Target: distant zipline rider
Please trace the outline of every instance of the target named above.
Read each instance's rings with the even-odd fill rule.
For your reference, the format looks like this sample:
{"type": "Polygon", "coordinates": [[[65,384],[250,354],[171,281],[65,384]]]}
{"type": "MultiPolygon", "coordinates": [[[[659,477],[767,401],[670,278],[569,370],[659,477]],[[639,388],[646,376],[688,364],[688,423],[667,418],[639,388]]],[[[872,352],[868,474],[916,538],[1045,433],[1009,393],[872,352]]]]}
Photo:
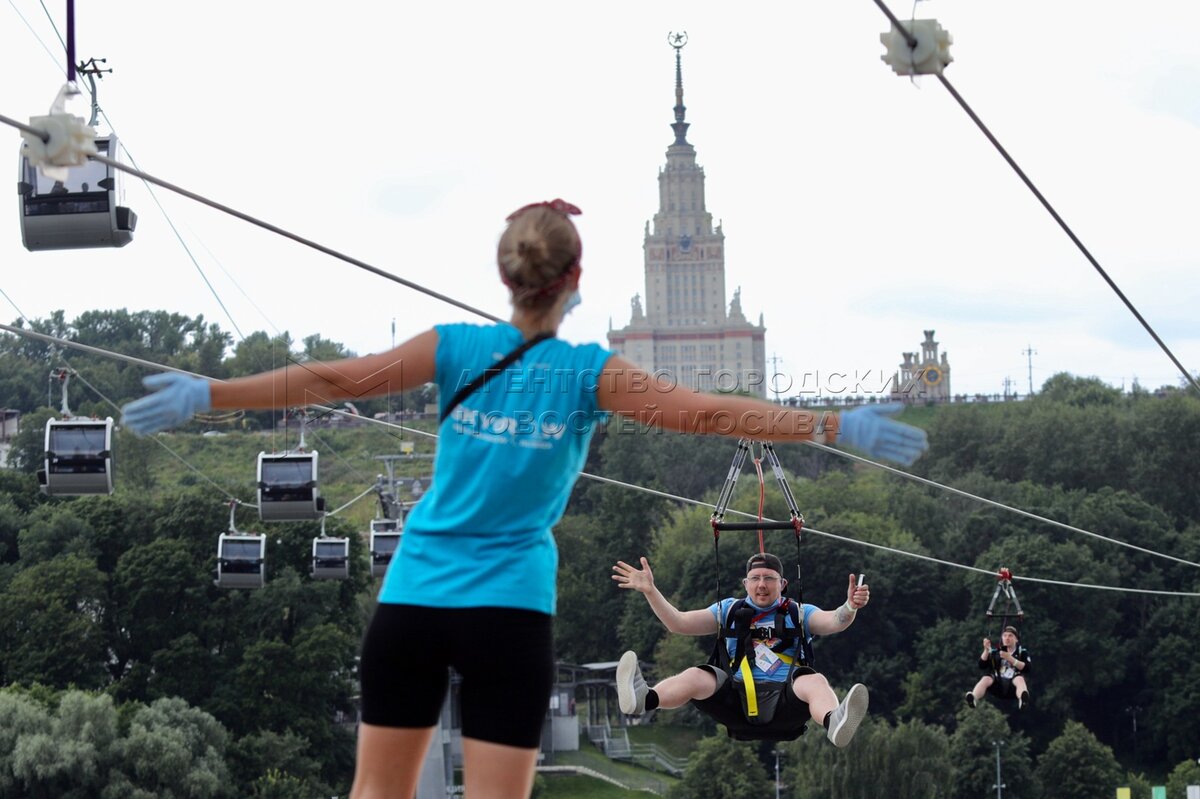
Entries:
{"type": "Polygon", "coordinates": [[[980,679],[974,688],[965,694],[965,701],[971,707],[975,707],[986,691],[999,699],[1016,699],[1018,711],[1029,703],[1028,680],[1032,664],[1032,656],[1028,649],[1020,644],[1017,628],[1009,624],[1009,619],[1024,620],[1024,614],[1012,583],[1013,576],[1010,569],[1002,567],[997,571],[997,584],[986,613],[989,620],[998,618],[1000,646],[994,646],[990,637],[983,637],[983,648],[979,658],[979,667],[988,673],[980,679]]]}

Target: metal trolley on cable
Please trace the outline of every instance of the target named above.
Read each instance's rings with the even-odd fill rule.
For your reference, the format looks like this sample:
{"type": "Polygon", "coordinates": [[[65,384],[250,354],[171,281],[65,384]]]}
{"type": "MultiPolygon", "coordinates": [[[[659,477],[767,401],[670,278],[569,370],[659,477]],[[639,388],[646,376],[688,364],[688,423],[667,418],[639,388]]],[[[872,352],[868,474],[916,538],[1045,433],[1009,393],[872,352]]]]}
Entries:
{"type": "Polygon", "coordinates": [[[113,493],[114,471],[113,446],[113,419],[78,418],[72,415],[68,402],[68,386],[73,370],[63,368],[54,370],[50,378],[60,380],[62,395],[61,418],[48,420],[45,429],[43,468],[36,472],[41,493],[52,496],[71,496],[113,493]]]}
{"type": "Polygon", "coordinates": [[[239,532],[236,528],[234,518],[237,502],[231,500],[229,531],[219,535],[217,553],[216,577],[214,582],[219,588],[236,589],[255,589],[264,587],[266,574],[266,560],[265,555],[266,535],[239,532]]]}

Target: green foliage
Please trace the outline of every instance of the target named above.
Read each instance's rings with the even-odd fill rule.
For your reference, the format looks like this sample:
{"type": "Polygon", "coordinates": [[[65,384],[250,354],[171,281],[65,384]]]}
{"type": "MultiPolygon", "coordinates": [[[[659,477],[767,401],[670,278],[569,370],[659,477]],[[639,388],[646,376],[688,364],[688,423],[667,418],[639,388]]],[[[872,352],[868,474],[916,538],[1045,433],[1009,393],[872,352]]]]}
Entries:
{"type": "Polygon", "coordinates": [[[882,794],[927,799],[957,795],[950,793],[952,766],[946,735],[939,728],[916,723],[905,723],[893,728],[888,723],[869,720],[864,723],[849,746],[843,749],[836,748],[827,740],[823,729],[814,726],[797,741],[784,745],[787,765],[783,776],[790,796],[812,799],[868,799],[882,794]]]}
{"type": "Polygon", "coordinates": [[[1186,788],[1193,785],[1200,786],[1200,763],[1190,757],[1177,765],[1171,772],[1167,781],[1167,792],[1169,797],[1186,797],[1186,788]]]}
{"type": "MultiPolygon", "coordinates": [[[[216,719],[228,737],[223,795],[324,795],[349,783],[352,735],[335,721],[353,712],[354,654],[377,587],[364,576],[361,533],[376,507],[366,499],[327,521],[328,533],[350,537],[355,565],[351,581],[317,584],[306,577],[315,524],[262,525],[245,509],[237,512],[239,529],[269,530],[268,589],[225,593],[211,586],[216,536],[229,526],[228,495],[253,503],[256,453],[293,445],[296,433],[268,413],[243,418],[231,435],[213,438],[178,432],[142,439],[117,431],[117,491],[112,497],[48,498],[38,494],[32,473],[42,466],[47,374],[64,360],[38,341],[0,334],[0,405],[25,412],[12,455],[18,469],[0,469],[0,681],[46,684],[34,692],[0,695],[0,798],[31,793],[14,779],[5,728],[52,736],[70,685],[103,691],[115,701],[119,744],[142,708],[175,696],[216,719]]],[[[1003,740],[1005,796],[1040,796],[1034,773],[1077,781],[1074,771],[1050,765],[1052,740],[1061,752],[1058,719],[1073,718],[1130,765],[1159,775],[1200,748],[1200,668],[1193,652],[1200,628],[1194,599],[1095,591],[1017,580],[1025,615],[1020,637],[1034,652],[1033,707],[1021,712],[987,698],[982,709],[966,714],[961,696],[979,677],[975,658],[982,635],[996,636],[998,623],[982,616],[1001,565],[1022,578],[1200,592],[1195,568],[1040,523],[796,445],[777,448],[807,524],[798,558],[790,534],[768,532],[764,546],[784,558],[795,593],[824,608],[842,603],[849,572],[867,572],[873,600],[848,631],[816,643],[817,666],[837,685],[863,681],[871,687],[872,719],[850,748],[915,796],[928,792],[916,772],[895,773],[870,758],[914,759],[893,738],[941,752],[929,730],[947,730],[951,765],[927,769],[941,795],[988,795],[994,778],[994,740],[1003,740]],[[976,567],[982,575],[861,545],[869,543],[976,567]],[[1136,740],[1127,708],[1141,708],[1136,740]]],[[[1030,402],[907,409],[903,418],[928,427],[932,448],[914,469],[940,482],[1157,552],[1200,562],[1200,400],[1182,392],[1122,394],[1094,379],[1057,375],[1030,402]]],[[[648,556],[661,591],[680,609],[701,608],[740,589],[741,566],[758,544],[753,533],[723,534],[716,567],[708,509],[584,479],[556,531],[560,554],[557,654],[569,663],[613,659],[626,647],[655,660],[659,676],[703,660],[712,640],[668,636],[640,595],[618,590],[610,579],[613,562],[648,556]]],[[[255,331],[236,345],[214,324],[173,313],[118,310],[33,320],[33,329],[221,378],[349,355],[341,342],[255,331]]],[[[735,449],[732,440],[654,432],[616,420],[596,434],[586,468],[593,473],[697,500],[714,501],[735,449]]],[[[358,496],[380,469],[373,456],[398,450],[394,433],[368,428],[314,430],[309,443],[322,451],[322,491],[333,508],[358,496]]],[[[118,404],[143,394],[142,368],[68,351],[69,365],[118,404]]],[[[830,767],[804,769],[805,775],[843,775],[839,752],[812,734],[795,746],[830,767]]],[[[421,407],[434,398],[427,388],[355,405],[365,414],[421,407]]],[[[759,485],[748,462],[729,507],[756,514],[759,485]]],[[[71,384],[71,409],[104,416],[116,413],[81,381],[71,384]]],[[[768,470],[764,515],[784,519],[788,511],[768,470]]],[[[400,462],[401,476],[427,476],[429,461],[400,462]]],[[[67,763],[87,780],[87,760],[76,742],[67,763]]],[[[168,790],[127,778],[130,797],[168,790]]],[[[419,438],[418,453],[432,453],[434,445],[419,438]]]]}
{"type": "Polygon", "coordinates": [[[773,784],[763,764],[756,758],[750,745],[746,743],[736,742],[723,734],[703,739],[689,760],[688,767],[681,781],[671,789],[668,795],[671,799],[741,799],[745,797],[766,796],[773,790],[773,784]]]}
{"type": "Polygon", "coordinates": [[[1111,750],[1100,742],[1080,723],[1068,720],[1061,735],[1053,741],[1039,760],[1037,775],[1047,795],[1062,799],[1091,799],[1098,796],[1111,795],[1121,780],[1122,772],[1111,750]]]}
{"type": "Polygon", "coordinates": [[[202,798],[226,796],[229,788],[229,774],[224,758],[229,736],[220,723],[210,715],[177,698],[164,698],[136,711],[132,717],[128,734],[117,743],[117,763],[103,799],[131,796],[160,797],[167,799],[202,798]]]}
{"type": "MultiPolygon", "coordinates": [[[[979,708],[973,709],[963,706],[958,717],[958,726],[950,739],[950,758],[954,765],[954,777],[953,796],[985,796],[995,790],[997,742],[1001,761],[1001,778],[1005,785],[1004,795],[1016,799],[1035,799],[1042,795],[1041,785],[1035,774],[1028,739],[1020,733],[1012,733],[1003,714],[992,707],[986,698],[979,708]]],[[[1052,791],[1047,797],[1057,797],[1052,791]]]]}

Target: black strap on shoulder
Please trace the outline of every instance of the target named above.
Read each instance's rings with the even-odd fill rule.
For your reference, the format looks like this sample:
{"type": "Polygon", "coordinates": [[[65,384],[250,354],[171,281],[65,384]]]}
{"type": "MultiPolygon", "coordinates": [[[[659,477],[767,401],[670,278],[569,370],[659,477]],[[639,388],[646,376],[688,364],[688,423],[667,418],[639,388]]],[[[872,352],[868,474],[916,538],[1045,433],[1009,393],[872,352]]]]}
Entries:
{"type": "Polygon", "coordinates": [[[439,425],[447,419],[452,411],[468,397],[488,382],[501,373],[532,347],[543,341],[554,337],[554,333],[544,332],[536,335],[523,343],[487,369],[459,390],[449,401],[442,412],[439,421],[439,425]]]}

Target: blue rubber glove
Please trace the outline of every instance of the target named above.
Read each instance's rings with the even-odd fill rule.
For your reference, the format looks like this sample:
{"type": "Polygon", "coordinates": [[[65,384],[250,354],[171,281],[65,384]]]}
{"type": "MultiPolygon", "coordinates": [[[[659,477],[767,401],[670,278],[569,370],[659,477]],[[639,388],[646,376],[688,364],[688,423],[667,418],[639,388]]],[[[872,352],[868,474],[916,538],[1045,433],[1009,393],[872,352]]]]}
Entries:
{"type": "Polygon", "coordinates": [[[914,462],[928,447],[926,432],[919,428],[887,418],[902,409],[902,403],[888,403],[877,405],[869,405],[842,412],[839,418],[840,424],[838,443],[859,449],[875,458],[881,458],[908,465],[914,462]]]}
{"type": "Polygon", "coordinates": [[[143,384],[156,392],[125,405],[122,410],[122,424],[138,435],[154,433],[189,421],[195,413],[211,409],[211,395],[210,382],[205,379],[177,373],[159,373],[143,378],[143,384]]]}

